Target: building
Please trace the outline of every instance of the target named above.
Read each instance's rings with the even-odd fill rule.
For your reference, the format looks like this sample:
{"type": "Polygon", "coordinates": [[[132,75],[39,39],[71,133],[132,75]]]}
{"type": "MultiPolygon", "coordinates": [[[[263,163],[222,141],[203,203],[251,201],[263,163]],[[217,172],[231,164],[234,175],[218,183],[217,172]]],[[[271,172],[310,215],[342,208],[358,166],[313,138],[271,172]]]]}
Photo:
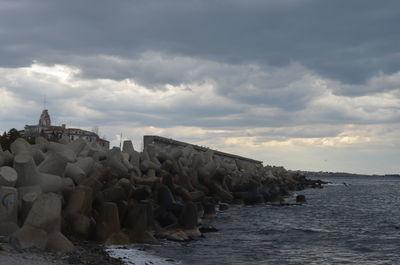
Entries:
{"type": "Polygon", "coordinates": [[[105,149],[109,149],[109,141],[101,138],[95,133],[90,131],[84,130],[77,128],[66,128],[65,123],[60,126],[55,126],[51,124],[50,116],[47,109],[44,109],[40,117],[38,125],[25,125],[23,133],[24,137],[33,137],[42,136],[49,140],[56,141],[60,139],[65,136],[69,138],[72,141],[79,139],[83,139],[89,143],[96,142],[105,149]]]}

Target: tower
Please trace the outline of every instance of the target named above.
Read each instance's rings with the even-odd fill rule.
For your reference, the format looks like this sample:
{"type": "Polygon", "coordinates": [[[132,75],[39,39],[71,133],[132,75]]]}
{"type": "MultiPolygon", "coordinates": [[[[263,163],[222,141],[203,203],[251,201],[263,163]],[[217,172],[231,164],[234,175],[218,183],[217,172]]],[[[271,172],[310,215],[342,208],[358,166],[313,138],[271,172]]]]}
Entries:
{"type": "Polygon", "coordinates": [[[47,109],[44,109],[41,114],[39,122],[39,126],[44,127],[50,127],[51,125],[51,120],[47,109]]]}

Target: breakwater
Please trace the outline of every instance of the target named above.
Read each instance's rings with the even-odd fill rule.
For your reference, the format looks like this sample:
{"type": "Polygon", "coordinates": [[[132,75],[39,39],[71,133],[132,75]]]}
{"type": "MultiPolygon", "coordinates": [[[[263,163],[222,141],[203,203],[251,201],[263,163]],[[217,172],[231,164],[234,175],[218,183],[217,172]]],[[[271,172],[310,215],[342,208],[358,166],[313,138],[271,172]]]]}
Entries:
{"type": "MultiPolygon", "coordinates": [[[[45,250],[64,252],[74,252],[74,244],[68,239],[72,237],[107,244],[149,243],[158,244],[161,238],[176,241],[188,241],[200,236],[202,231],[209,231],[213,228],[198,227],[200,218],[213,218],[217,206],[222,210],[228,209],[228,203],[243,204],[258,204],[287,205],[284,199],[291,191],[312,187],[320,187],[322,182],[309,180],[296,173],[289,172],[282,167],[265,166],[259,161],[208,149],[172,140],[167,145],[163,137],[145,138],[144,150],[140,152],[134,149],[131,141],[124,141],[122,150],[116,147],[106,151],[95,143],[89,143],[81,139],[71,142],[66,137],[57,142],[50,142],[38,136],[35,144],[30,144],[21,137],[12,143],[9,150],[0,150],[0,234],[8,236],[12,245],[19,250],[34,247],[45,250]]],[[[299,203],[304,202],[304,198],[300,198],[299,203]]]]}

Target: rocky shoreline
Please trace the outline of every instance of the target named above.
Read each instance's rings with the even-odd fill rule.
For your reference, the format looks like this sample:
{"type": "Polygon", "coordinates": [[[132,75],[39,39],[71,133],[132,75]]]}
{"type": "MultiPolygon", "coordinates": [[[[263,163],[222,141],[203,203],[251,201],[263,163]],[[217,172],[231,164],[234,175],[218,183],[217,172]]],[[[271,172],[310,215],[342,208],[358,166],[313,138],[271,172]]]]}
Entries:
{"type": "MultiPolygon", "coordinates": [[[[251,204],[288,205],[285,199],[291,192],[308,188],[320,188],[324,182],[316,180],[310,180],[297,173],[287,171],[282,167],[266,166],[218,157],[212,150],[200,151],[194,149],[191,145],[175,147],[168,146],[162,147],[150,144],[141,152],[136,151],[130,141],[124,141],[122,150],[116,147],[106,151],[95,143],[89,143],[81,139],[71,142],[66,137],[57,142],[50,142],[40,136],[33,145],[20,137],[10,145],[10,150],[0,150],[0,236],[19,253],[34,250],[56,253],[56,259],[72,264],[121,264],[120,260],[110,259],[102,246],[138,243],[159,244],[160,239],[184,242],[200,237],[208,228],[198,229],[202,219],[216,216],[216,206],[221,210],[229,209],[229,204],[251,204]]],[[[297,204],[306,203],[305,198],[300,196],[297,200],[297,204]]]]}

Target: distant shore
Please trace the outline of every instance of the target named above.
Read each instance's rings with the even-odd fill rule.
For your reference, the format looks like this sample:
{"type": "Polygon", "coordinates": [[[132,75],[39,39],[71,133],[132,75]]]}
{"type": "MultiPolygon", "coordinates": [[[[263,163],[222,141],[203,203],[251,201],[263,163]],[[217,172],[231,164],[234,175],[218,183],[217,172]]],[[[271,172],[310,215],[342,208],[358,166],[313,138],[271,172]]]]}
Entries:
{"type": "Polygon", "coordinates": [[[312,177],[310,178],[319,177],[317,178],[325,177],[329,178],[330,177],[345,177],[349,178],[354,177],[399,177],[400,179],[400,174],[383,174],[385,175],[374,174],[370,175],[366,174],[361,174],[342,172],[326,172],[318,171],[320,172],[314,171],[307,171],[295,170],[291,172],[295,172],[305,176],[306,177],[312,177]]]}

